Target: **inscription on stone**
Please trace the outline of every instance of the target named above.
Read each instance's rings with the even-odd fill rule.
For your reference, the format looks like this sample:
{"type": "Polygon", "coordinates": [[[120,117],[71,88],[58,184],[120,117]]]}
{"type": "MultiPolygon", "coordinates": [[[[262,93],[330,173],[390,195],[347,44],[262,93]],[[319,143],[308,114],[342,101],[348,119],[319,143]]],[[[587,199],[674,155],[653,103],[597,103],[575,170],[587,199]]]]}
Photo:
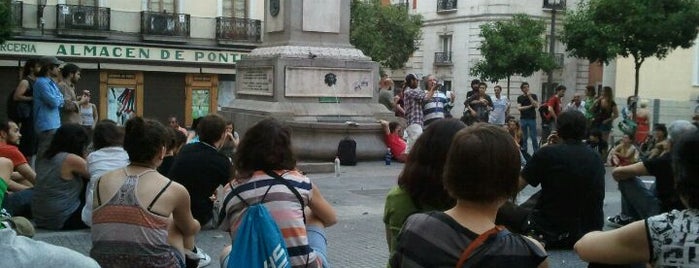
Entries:
{"type": "Polygon", "coordinates": [[[375,90],[373,80],[371,69],[352,69],[330,68],[292,67],[286,67],[285,84],[285,96],[290,97],[348,97],[371,98],[375,90]]]}
{"type": "Polygon", "coordinates": [[[270,96],[273,95],[273,67],[266,67],[262,68],[238,68],[236,79],[238,82],[239,94],[260,95],[266,95],[270,96]]]}

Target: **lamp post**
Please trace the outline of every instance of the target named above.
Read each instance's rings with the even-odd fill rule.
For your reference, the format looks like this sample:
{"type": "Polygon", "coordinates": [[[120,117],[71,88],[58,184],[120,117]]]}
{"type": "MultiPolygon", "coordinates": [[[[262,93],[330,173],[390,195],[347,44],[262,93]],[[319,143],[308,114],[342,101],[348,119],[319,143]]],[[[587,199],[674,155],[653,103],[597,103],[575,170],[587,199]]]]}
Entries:
{"type": "MultiPolygon", "coordinates": [[[[551,57],[555,58],[555,34],[556,16],[557,10],[561,10],[565,9],[566,4],[566,0],[543,0],[543,8],[552,10],[551,11],[550,38],[549,39],[549,52],[551,57]]],[[[553,70],[549,70],[547,73],[547,87],[553,92],[552,84],[553,86],[553,70]]],[[[548,96],[542,96],[542,98],[546,98],[548,96]]]]}
{"type": "Polygon", "coordinates": [[[39,0],[38,3],[38,14],[40,27],[42,36],[44,35],[44,29],[45,23],[44,14],[44,10],[46,6],[47,2],[47,0],[39,0]]]}

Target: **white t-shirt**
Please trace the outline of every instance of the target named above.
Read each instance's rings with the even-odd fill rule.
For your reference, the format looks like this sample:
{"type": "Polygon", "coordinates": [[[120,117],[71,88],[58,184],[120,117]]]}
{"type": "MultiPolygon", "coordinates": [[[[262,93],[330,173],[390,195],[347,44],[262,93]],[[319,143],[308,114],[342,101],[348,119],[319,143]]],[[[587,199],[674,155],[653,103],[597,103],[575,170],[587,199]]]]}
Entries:
{"type": "Polygon", "coordinates": [[[499,99],[494,96],[490,96],[493,103],[493,109],[489,115],[489,123],[491,124],[504,125],[506,117],[506,111],[509,105],[509,101],[506,97],[501,95],[499,99]]]}

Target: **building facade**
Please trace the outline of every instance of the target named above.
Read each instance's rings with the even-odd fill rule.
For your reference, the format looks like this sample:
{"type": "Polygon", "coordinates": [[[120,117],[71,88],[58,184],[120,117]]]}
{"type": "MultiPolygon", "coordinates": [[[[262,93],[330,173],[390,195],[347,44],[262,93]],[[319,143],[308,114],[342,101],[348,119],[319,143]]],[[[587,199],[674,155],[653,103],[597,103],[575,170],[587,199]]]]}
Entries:
{"type": "MultiPolygon", "coordinates": [[[[392,0],[392,4],[405,6],[410,14],[422,14],[424,21],[419,47],[403,70],[392,70],[391,77],[399,82],[406,73],[414,73],[420,76],[434,73],[438,79],[444,81],[445,85],[455,91],[457,98],[454,115],[459,115],[464,108],[463,103],[466,93],[470,88],[470,80],[477,78],[470,75],[471,68],[482,58],[479,49],[482,39],[480,35],[480,25],[497,21],[510,19],[513,15],[523,13],[545,21],[547,25],[547,43],[550,37],[550,28],[553,24],[556,32],[560,32],[565,14],[564,10],[557,10],[556,19],[552,21],[552,10],[543,6],[550,4],[548,0],[425,0],[392,0]]],[[[587,61],[570,57],[566,54],[564,45],[554,37],[554,53],[560,67],[552,72],[552,84],[562,84],[568,87],[568,101],[575,91],[582,92],[587,85],[600,85],[602,81],[602,67],[598,64],[591,64],[587,61]]],[[[532,91],[542,98],[549,98],[553,93],[542,89],[547,88],[548,77],[545,72],[537,72],[529,77],[511,77],[509,100],[514,101],[521,92],[518,85],[525,81],[530,83],[532,91]]],[[[561,2],[567,8],[575,8],[579,0],[570,0],[561,2]]],[[[503,87],[503,94],[507,93],[507,80],[502,80],[497,83],[503,87]]],[[[549,53],[549,43],[542,49],[542,53],[549,53]]],[[[493,84],[489,84],[488,93],[492,93],[493,84]]],[[[516,108],[511,110],[516,114],[516,108]]]]}
{"type": "MultiPolygon", "coordinates": [[[[78,65],[82,70],[82,79],[77,83],[76,90],[91,90],[92,102],[99,107],[100,118],[110,118],[120,123],[132,115],[139,115],[163,121],[172,114],[188,127],[193,119],[217,110],[234,99],[236,63],[251,50],[261,44],[263,35],[264,1],[246,0],[203,0],[197,1],[167,0],[28,0],[11,2],[14,36],[0,47],[0,103],[6,103],[6,98],[19,82],[21,69],[27,59],[47,55],[78,65]]],[[[0,109],[0,116],[4,117],[5,109],[0,109]]]]}

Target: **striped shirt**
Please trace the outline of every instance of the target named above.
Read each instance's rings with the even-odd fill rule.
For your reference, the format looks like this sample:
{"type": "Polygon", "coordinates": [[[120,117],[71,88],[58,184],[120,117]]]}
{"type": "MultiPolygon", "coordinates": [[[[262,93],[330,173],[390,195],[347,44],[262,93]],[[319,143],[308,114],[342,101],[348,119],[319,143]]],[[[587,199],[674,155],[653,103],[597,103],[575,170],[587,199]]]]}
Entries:
{"type": "Polygon", "coordinates": [[[433,98],[428,101],[425,101],[423,108],[424,125],[426,126],[432,122],[441,119],[445,118],[445,104],[448,102],[447,97],[442,91],[436,90],[434,93],[433,98]]]}
{"type": "MultiPolygon", "coordinates": [[[[292,265],[292,267],[322,267],[322,261],[309,246],[305,223],[303,218],[302,207],[297,198],[285,185],[278,182],[261,171],[256,171],[250,179],[243,181],[232,181],[231,186],[236,188],[239,194],[249,204],[259,203],[271,184],[272,186],[263,202],[278,226],[284,238],[292,265]]],[[[229,231],[233,242],[235,242],[235,238],[240,221],[247,206],[237,197],[232,197],[226,205],[226,218],[222,220],[221,229],[229,231]]],[[[286,171],[280,175],[297,189],[306,205],[311,199],[311,183],[309,178],[296,171],[286,171]]],[[[229,191],[226,195],[233,194],[229,191]]]]}
{"type": "MultiPolygon", "coordinates": [[[[462,253],[479,235],[461,225],[448,215],[442,212],[434,211],[434,212],[414,214],[407,219],[398,238],[395,252],[390,258],[390,266],[394,268],[409,267],[455,267],[462,253]]],[[[536,267],[546,259],[546,253],[531,241],[519,235],[508,233],[494,241],[488,248],[477,251],[469,258],[473,260],[478,259],[480,267],[536,267]]]]}

